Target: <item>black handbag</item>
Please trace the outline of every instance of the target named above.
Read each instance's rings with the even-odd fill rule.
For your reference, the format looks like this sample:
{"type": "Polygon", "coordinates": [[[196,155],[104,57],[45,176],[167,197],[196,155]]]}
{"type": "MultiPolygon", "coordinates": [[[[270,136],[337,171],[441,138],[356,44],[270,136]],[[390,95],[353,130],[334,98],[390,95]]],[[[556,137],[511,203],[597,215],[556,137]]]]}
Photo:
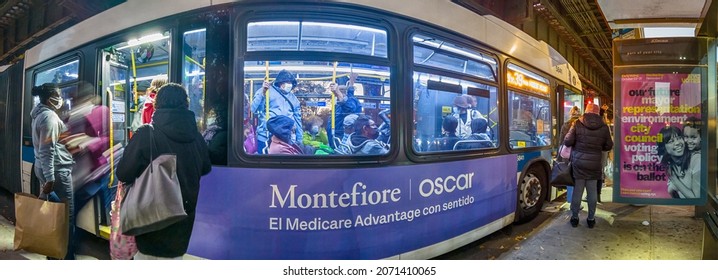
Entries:
{"type": "Polygon", "coordinates": [[[572,174],[572,167],[570,161],[561,161],[553,160],[553,166],[551,172],[551,182],[550,184],[554,186],[559,187],[574,186],[574,180],[572,174]]]}

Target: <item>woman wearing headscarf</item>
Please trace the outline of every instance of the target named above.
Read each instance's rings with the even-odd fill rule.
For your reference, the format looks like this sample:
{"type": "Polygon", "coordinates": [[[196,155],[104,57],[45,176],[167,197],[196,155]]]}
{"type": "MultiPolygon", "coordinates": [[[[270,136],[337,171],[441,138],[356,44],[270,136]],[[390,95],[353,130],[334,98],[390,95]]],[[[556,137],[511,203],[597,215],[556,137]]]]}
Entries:
{"type": "Polygon", "coordinates": [[[565,137],[564,145],[572,148],[572,154],[570,159],[572,167],[572,174],[574,178],[575,184],[570,207],[572,214],[570,222],[573,227],[577,227],[579,222],[579,213],[584,189],[587,190],[588,209],[587,226],[592,229],[595,225],[595,216],[597,201],[597,183],[602,177],[602,167],[601,163],[602,151],[608,151],[613,147],[613,143],[608,126],[603,121],[599,115],[599,107],[592,103],[587,105],[585,114],[575,122],[565,137]]]}

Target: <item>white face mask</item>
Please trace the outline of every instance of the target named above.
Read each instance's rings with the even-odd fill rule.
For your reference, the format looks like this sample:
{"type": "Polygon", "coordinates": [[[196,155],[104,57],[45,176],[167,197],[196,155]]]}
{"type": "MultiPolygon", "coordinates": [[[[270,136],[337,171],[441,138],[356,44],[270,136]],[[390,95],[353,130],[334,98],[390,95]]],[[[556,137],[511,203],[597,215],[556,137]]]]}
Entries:
{"type": "Polygon", "coordinates": [[[281,89],[288,93],[292,90],[293,85],[290,83],[285,83],[281,85],[281,89]]]}
{"type": "Polygon", "coordinates": [[[290,143],[295,143],[296,141],[296,135],[295,133],[291,133],[290,143]]]}
{"type": "Polygon", "coordinates": [[[216,118],[212,117],[208,118],[207,119],[207,125],[212,125],[216,123],[216,118]]]}
{"type": "Polygon", "coordinates": [[[63,100],[62,98],[58,96],[59,97],[53,97],[49,99],[50,102],[53,106],[55,110],[59,109],[61,108],[63,104],[63,100]]]}

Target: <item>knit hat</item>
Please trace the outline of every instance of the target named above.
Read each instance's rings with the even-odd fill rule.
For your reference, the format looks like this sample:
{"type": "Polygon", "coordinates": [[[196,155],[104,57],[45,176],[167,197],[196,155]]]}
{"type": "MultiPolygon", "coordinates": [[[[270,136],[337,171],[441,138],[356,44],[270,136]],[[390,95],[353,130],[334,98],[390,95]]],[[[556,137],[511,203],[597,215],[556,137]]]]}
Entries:
{"type": "Polygon", "coordinates": [[[297,86],[297,81],[292,73],[286,70],[281,70],[277,75],[273,84],[278,87],[283,83],[287,82],[291,82],[293,86],[293,88],[297,86]]]}
{"type": "Polygon", "coordinates": [[[588,113],[599,114],[600,109],[598,105],[591,103],[590,103],[586,106],[585,113],[588,113]]]}
{"type": "Polygon", "coordinates": [[[277,116],[270,118],[267,122],[267,128],[270,133],[274,136],[287,143],[291,143],[291,133],[294,126],[294,121],[290,118],[286,116],[277,116]]]}

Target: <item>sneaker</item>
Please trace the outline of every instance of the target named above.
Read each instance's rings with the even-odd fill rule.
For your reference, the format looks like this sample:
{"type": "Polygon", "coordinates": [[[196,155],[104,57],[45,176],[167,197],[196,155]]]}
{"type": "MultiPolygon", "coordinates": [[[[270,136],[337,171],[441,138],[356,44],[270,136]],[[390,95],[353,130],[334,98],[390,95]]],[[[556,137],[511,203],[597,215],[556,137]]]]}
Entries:
{"type": "Polygon", "coordinates": [[[577,218],[572,217],[570,220],[571,226],[575,228],[577,227],[579,223],[579,219],[577,218]]]}
{"type": "Polygon", "coordinates": [[[591,220],[587,220],[587,224],[589,228],[594,228],[594,227],[596,223],[595,219],[591,220]]]}

